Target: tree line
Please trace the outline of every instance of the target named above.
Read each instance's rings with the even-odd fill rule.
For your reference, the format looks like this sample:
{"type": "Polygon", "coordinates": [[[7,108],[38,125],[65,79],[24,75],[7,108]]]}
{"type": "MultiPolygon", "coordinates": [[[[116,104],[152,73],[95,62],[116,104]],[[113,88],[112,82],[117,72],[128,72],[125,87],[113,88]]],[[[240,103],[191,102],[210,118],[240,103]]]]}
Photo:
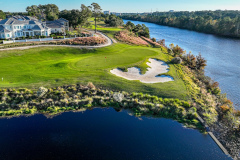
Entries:
{"type": "Polygon", "coordinates": [[[28,6],[26,10],[27,11],[29,16],[34,16],[39,18],[37,19],[48,20],[55,20],[59,18],[64,18],[68,20],[69,21],[69,25],[73,27],[73,28],[77,28],[79,25],[82,29],[83,26],[91,26],[91,23],[87,20],[92,17],[93,17],[95,22],[95,33],[96,31],[97,22],[101,19],[103,19],[108,26],[113,27],[121,26],[124,24],[122,19],[121,18],[114,15],[106,15],[102,13],[102,11],[101,6],[97,3],[93,3],[89,6],[87,6],[83,4],[81,5],[80,9],[65,10],[59,11],[59,8],[54,4],[41,5],[35,6],[37,5],[28,6]]]}
{"type": "Polygon", "coordinates": [[[124,14],[120,17],[124,19],[143,21],[146,22],[156,23],[157,24],[180,28],[185,29],[187,29],[200,32],[213,34],[232,37],[240,37],[240,11],[225,10],[225,11],[218,10],[216,11],[199,11],[191,12],[187,11],[177,12],[155,12],[151,14],[124,14]]]}
{"type": "Polygon", "coordinates": [[[95,22],[95,33],[96,31],[97,21],[102,20],[104,20],[107,25],[111,27],[116,27],[121,26],[124,24],[122,19],[121,18],[116,16],[117,15],[106,15],[102,13],[102,11],[101,6],[97,3],[93,3],[89,6],[87,6],[83,4],[80,6],[80,9],[64,10],[60,11],[57,5],[53,4],[39,5],[32,5],[27,7],[26,10],[28,12],[16,12],[12,13],[8,12],[4,12],[0,10],[0,19],[5,19],[6,17],[10,17],[15,15],[32,16],[38,18],[39,20],[46,21],[51,21],[56,20],[60,18],[64,18],[68,20],[70,26],[76,29],[79,25],[81,29],[84,26],[88,27],[92,25],[89,21],[88,23],[89,18],[93,17],[95,22]]]}
{"type": "Polygon", "coordinates": [[[28,6],[26,9],[27,12],[29,16],[34,16],[41,20],[46,21],[46,20],[50,21],[55,20],[59,18],[64,18],[68,20],[69,21],[69,25],[75,28],[79,25],[82,29],[82,26],[87,26],[91,25],[88,21],[89,18],[94,17],[95,25],[95,31],[96,29],[96,23],[98,19],[101,14],[101,8],[98,3],[93,3],[89,6],[87,6],[83,4],[81,5],[80,9],[64,10],[60,11],[57,5],[53,4],[41,5],[36,5],[28,6]]]}

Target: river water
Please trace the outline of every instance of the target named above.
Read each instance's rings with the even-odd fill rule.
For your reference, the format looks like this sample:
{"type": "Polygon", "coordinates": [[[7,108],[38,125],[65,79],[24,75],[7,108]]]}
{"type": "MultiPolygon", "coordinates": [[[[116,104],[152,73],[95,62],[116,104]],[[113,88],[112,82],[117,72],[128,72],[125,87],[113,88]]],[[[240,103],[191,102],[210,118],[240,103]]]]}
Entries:
{"type": "MultiPolygon", "coordinates": [[[[227,97],[234,103],[236,109],[240,109],[240,40],[231,38],[221,37],[209,34],[200,33],[193,31],[164,26],[159,25],[151,23],[136,21],[131,21],[135,24],[145,24],[150,30],[150,36],[159,39],[165,39],[167,45],[172,43],[181,47],[187,51],[187,54],[190,50],[195,55],[200,52],[207,61],[206,75],[210,77],[214,80],[220,83],[220,87],[223,93],[227,93],[227,97]]],[[[124,20],[125,24],[128,20],[124,20]]]]}
{"type": "Polygon", "coordinates": [[[231,159],[224,154],[209,135],[202,135],[199,131],[191,129],[187,129],[177,122],[172,120],[161,118],[151,118],[143,117],[139,119],[133,116],[128,115],[128,111],[116,112],[113,108],[105,109],[96,108],[96,109],[86,111],[82,113],[69,112],[50,119],[42,115],[37,115],[29,117],[23,117],[7,119],[0,119],[0,143],[0,160],[24,159],[35,160],[51,159],[62,160],[90,159],[99,160],[122,160],[126,159],[131,160],[182,160],[222,160],[231,159]]]}

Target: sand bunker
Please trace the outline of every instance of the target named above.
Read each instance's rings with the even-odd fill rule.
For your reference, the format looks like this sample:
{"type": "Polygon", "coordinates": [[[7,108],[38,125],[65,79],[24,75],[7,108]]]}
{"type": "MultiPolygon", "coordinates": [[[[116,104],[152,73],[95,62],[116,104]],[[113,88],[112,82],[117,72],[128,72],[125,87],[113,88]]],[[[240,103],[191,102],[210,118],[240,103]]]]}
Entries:
{"type": "Polygon", "coordinates": [[[141,74],[140,69],[136,67],[128,68],[128,72],[123,72],[122,70],[118,69],[114,69],[110,71],[111,73],[128,80],[139,80],[144,83],[154,83],[174,81],[172,77],[170,76],[164,76],[166,75],[157,76],[160,74],[166,73],[170,70],[168,70],[169,67],[165,62],[154,59],[149,59],[150,63],[148,61],[147,64],[150,68],[146,68],[149,70],[144,74],[141,74]]]}

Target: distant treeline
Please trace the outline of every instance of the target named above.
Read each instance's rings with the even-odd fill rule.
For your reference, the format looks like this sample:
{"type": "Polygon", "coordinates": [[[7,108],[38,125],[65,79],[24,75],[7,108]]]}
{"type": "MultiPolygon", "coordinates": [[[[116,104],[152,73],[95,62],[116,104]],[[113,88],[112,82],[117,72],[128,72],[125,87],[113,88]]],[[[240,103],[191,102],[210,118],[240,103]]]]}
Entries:
{"type": "Polygon", "coordinates": [[[131,20],[135,20],[154,23],[158,24],[185,29],[187,29],[200,32],[213,34],[225,36],[236,37],[240,37],[240,11],[233,11],[229,10],[224,11],[219,10],[215,11],[201,11],[191,12],[187,11],[177,12],[155,12],[151,14],[123,14],[120,18],[131,20]]]}

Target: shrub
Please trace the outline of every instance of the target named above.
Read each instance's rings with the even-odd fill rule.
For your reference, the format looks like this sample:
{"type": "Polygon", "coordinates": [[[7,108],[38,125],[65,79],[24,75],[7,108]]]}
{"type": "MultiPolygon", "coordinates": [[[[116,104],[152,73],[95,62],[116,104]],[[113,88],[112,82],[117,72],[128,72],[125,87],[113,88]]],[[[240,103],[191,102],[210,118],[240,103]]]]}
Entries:
{"type": "Polygon", "coordinates": [[[171,62],[171,63],[176,64],[181,64],[182,63],[182,59],[180,57],[176,57],[172,59],[171,62]]]}
{"type": "Polygon", "coordinates": [[[150,39],[154,42],[156,42],[156,38],[154,38],[150,39]]]}
{"type": "Polygon", "coordinates": [[[179,55],[177,56],[182,56],[185,52],[182,48],[177,45],[175,47],[174,46],[172,50],[175,57],[176,56],[179,55]]]}
{"type": "Polygon", "coordinates": [[[229,107],[226,105],[222,105],[220,108],[223,113],[228,113],[226,112],[230,111],[230,107],[229,107]]]}
{"type": "Polygon", "coordinates": [[[91,89],[95,89],[96,87],[92,84],[94,83],[90,82],[87,84],[87,87],[91,89]]]}
{"type": "Polygon", "coordinates": [[[190,107],[190,104],[188,102],[184,102],[182,103],[183,107],[188,108],[190,107]]]}

